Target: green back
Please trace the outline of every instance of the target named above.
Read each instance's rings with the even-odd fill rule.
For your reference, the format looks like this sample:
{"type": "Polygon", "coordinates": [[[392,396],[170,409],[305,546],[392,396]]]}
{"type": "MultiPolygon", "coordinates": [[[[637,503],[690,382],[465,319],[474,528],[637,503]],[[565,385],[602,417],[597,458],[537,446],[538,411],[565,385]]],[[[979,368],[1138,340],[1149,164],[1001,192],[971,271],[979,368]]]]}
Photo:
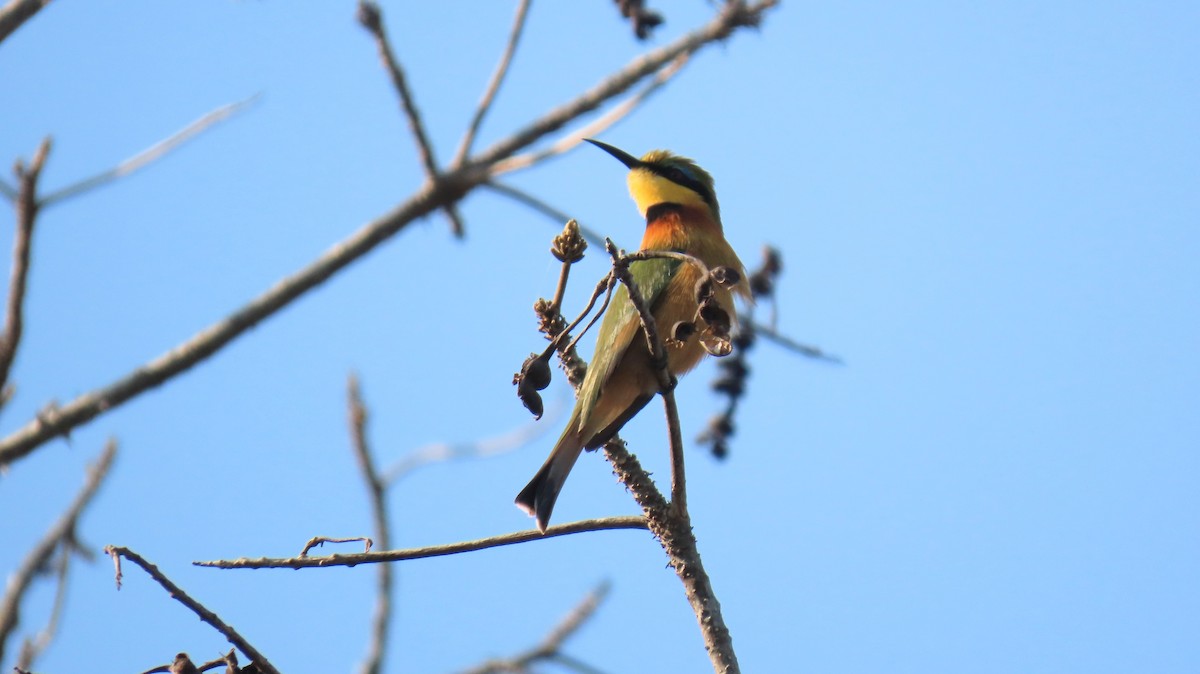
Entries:
{"type": "MultiPolygon", "coordinates": [[[[640,318],[624,284],[618,283],[603,320],[597,339],[595,351],[580,391],[578,402],[578,428],[583,428],[605,385],[635,337],[643,339],[640,318]]],[[[681,262],[674,259],[655,258],[630,263],[630,274],[642,297],[652,313],[681,262]]],[[[657,326],[661,336],[671,326],[657,326]]]]}

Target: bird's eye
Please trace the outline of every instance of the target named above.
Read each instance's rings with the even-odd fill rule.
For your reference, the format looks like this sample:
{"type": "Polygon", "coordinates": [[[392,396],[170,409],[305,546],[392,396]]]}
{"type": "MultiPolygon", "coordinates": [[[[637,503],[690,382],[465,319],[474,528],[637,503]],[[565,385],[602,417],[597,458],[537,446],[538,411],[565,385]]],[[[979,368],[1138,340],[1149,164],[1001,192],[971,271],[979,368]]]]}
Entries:
{"type": "Polygon", "coordinates": [[[667,177],[671,180],[678,183],[682,183],[687,181],[687,176],[682,170],[676,167],[670,167],[667,172],[667,177]]]}

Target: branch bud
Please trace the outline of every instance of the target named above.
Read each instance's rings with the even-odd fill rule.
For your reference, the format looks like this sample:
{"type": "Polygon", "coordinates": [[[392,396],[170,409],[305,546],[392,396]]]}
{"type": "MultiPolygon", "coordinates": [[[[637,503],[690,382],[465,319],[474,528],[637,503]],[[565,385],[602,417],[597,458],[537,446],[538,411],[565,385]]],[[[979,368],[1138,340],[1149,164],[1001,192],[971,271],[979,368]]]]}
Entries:
{"type": "Polygon", "coordinates": [[[562,233],[554,237],[550,251],[558,261],[570,264],[577,262],[583,258],[587,245],[586,241],[582,236],[577,221],[571,218],[565,225],[562,233]]]}

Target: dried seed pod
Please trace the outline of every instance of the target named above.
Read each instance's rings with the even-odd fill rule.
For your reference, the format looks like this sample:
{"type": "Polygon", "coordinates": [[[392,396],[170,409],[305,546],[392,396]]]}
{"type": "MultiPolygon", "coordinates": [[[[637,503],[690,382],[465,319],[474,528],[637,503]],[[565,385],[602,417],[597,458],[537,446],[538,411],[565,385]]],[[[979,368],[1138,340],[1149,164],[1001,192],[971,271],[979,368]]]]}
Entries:
{"type": "Polygon", "coordinates": [[[696,333],[697,329],[694,323],[686,321],[679,321],[672,327],[671,334],[671,339],[680,342],[686,342],[696,333]]]}
{"type": "Polygon", "coordinates": [[[711,333],[715,336],[724,338],[728,337],[731,329],[731,320],[729,314],[715,302],[709,302],[701,305],[699,312],[700,316],[709,327],[711,333]]]}
{"type": "Polygon", "coordinates": [[[708,353],[716,357],[723,357],[732,353],[732,345],[728,339],[709,335],[706,335],[701,338],[701,345],[708,353]]]}
{"type": "Polygon", "coordinates": [[[696,283],[695,292],[696,300],[697,304],[702,304],[714,297],[715,294],[714,285],[711,278],[703,278],[696,283]]]}
{"type": "Polygon", "coordinates": [[[710,273],[714,281],[719,285],[726,288],[731,287],[740,282],[741,278],[741,274],[736,270],[727,266],[719,266],[712,269],[710,273]]]}
{"type": "Polygon", "coordinates": [[[522,365],[522,370],[519,376],[524,383],[533,389],[539,391],[544,389],[549,385],[552,375],[548,359],[539,354],[532,354],[522,365]]]}
{"type": "Polygon", "coordinates": [[[533,353],[525,360],[519,373],[515,374],[513,378],[513,384],[517,386],[517,394],[524,406],[540,420],[544,407],[539,391],[547,387],[551,380],[551,370],[547,358],[540,354],[533,353]]]}
{"type": "Polygon", "coordinates": [[[521,391],[519,387],[519,397],[524,405],[535,417],[535,419],[540,419],[544,411],[544,406],[541,396],[536,390],[528,389],[521,391]]]}

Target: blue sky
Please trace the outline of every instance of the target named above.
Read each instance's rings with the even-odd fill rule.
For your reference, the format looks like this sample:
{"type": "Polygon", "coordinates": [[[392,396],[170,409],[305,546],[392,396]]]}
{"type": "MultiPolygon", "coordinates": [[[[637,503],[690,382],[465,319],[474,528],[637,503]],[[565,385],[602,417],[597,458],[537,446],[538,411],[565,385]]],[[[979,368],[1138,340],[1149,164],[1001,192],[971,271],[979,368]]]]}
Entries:
{"type": "MultiPolygon", "coordinates": [[[[1200,11],[1193,3],[784,3],[755,31],[703,52],[643,109],[602,136],[634,154],[662,146],[695,158],[715,175],[728,237],[751,265],[765,243],[784,252],[778,311],[782,331],[845,357],[846,366],[827,366],[760,343],[730,459],[721,463],[690,447],[689,496],[699,544],[745,671],[1179,672],[1200,669],[1200,353],[1200,46],[1200,11]]],[[[55,2],[0,47],[5,93],[0,157],[29,156],[46,133],[56,140],[42,184],[54,189],[111,166],[218,106],[262,93],[257,105],[142,173],[44,212],[36,234],[25,340],[12,374],[17,393],[0,418],[0,432],[11,433],[50,400],[66,401],[118,378],[240,306],[415,190],[423,176],[403,116],[350,3],[131,3],[116,8],[55,2]]],[[[117,466],[80,531],[85,544],[131,546],[237,627],[283,671],[346,671],[363,656],[375,574],[368,568],[287,572],[198,570],[191,560],[295,553],[309,536],[369,534],[370,518],[346,433],[344,383],[349,370],[361,375],[375,451],[386,464],[426,444],[490,438],[530,422],[510,387],[511,372],[541,343],[529,306],[552,291],[558,267],[545,250],[558,225],[497,195],[479,192],[462,203],[468,238],[455,242],[440,215],[416,224],[194,370],[44,448],[0,477],[1,567],[11,570],[67,503],[107,437],[121,441],[117,466]]],[[[612,581],[610,598],[567,650],[604,671],[706,671],[707,658],[679,582],[648,535],[625,531],[578,536],[398,566],[390,672],[448,672],[534,644],[598,581],[612,581]]],[[[143,671],[183,650],[204,661],[226,644],[137,570],[114,592],[108,563],[76,564],[64,623],[38,671],[143,671]]],[[[504,43],[513,7],[507,3],[385,3],[384,15],[442,160],[449,159],[504,43]]],[[[535,3],[513,70],[479,138],[482,148],[598,80],[643,50],[607,3],[535,3]]],[[[400,483],[388,499],[398,548],[459,540],[530,526],[510,502],[548,452],[561,420],[548,419],[538,441],[501,457],[427,467],[400,483]]],[[[619,164],[590,147],[509,179],[628,246],[641,236],[619,164]]],[[[598,455],[578,463],[555,512],[557,521],[637,511],[598,455]]],[[[668,475],[662,416],[653,405],[622,434],[655,475],[668,475]]],[[[686,437],[718,409],[710,363],[682,382],[679,395],[686,437]]],[[[649,44],[662,45],[708,17],[707,3],[659,3],[669,21],[649,44]]],[[[601,255],[588,256],[567,296],[577,304],[606,269],[601,255]]],[[[43,621],[51,593],[40,587],[22,615],[29,627],[43,621]]],[[[570,398],[559,376],[547,399],[570,398]]]]}

